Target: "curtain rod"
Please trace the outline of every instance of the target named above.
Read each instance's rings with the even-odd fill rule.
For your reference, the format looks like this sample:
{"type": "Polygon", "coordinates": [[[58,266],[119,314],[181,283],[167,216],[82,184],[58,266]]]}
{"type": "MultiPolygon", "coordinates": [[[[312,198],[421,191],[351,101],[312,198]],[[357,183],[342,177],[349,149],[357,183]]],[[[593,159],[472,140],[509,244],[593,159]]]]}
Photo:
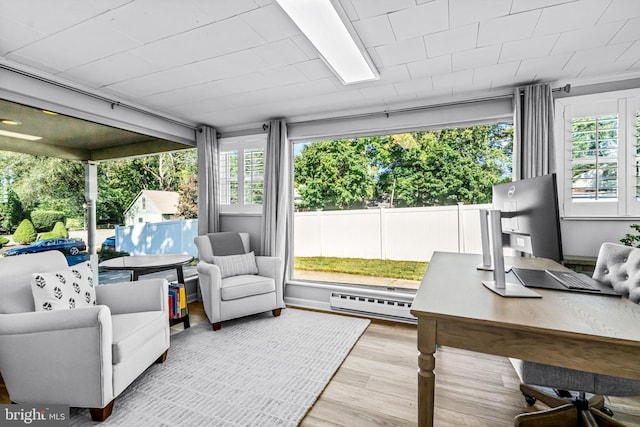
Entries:
{"type": "Polygon", "coordinates": [[[111,109],[115,109],[116,106],[126,108],[130,110],[167,121],[187,128],[196,130],[197,126],[192,125],[170,118],[118,101],[81,89],[43,77],[21,70],[12,67],[5,64],[0,63],[0,69],[4,69],[11,72],[58,87],[78,93],[82,95],[94,98],[110,104],[111,109]]]}
{"type": "MultiPolygon", "coordinates": [[[[553,92],[561,92],[570,93],[571,87],[570,83],[565,85],[561,87],[553,88],[550,90],[553,92]]],[[[523,95],[524,88],[520,87],[522,88],[519,88],[520,95],[523,95]]]]}

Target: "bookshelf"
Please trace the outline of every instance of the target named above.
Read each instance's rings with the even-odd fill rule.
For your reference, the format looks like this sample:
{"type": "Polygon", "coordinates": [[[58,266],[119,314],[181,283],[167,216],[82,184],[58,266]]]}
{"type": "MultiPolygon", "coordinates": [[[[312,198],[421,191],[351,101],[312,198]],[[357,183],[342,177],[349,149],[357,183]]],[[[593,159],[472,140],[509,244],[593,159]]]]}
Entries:
{"type": "Polygon", "coordinates": [[[169,322],[171,326],[181,323],[183,323],[184,329],[190,328],[190,325],[185,285],[182,283],[173,282],[169,284],[168,300],[169,306],[169,322]]]}

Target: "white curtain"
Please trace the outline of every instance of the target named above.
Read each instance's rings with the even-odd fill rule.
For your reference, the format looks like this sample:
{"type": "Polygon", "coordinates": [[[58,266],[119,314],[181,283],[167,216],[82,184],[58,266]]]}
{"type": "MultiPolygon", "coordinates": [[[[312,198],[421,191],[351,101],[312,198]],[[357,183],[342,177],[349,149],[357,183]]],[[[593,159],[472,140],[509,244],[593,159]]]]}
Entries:
{"type": "Polygon", "coordinates": [[[196,137],[198,157],[198,234],[201,235],[219,231],[219,197],[218,190],[219,174],[218,151],[218,140],[215,128],[205,126],[197,128],[196,137]]]}
{"type": "Polygon", "coordinates": [[[553,119],[554,113],[552,90],[550,84],[536,84],[517,88],[514,95],[514,120],[513,175],[515,179],[524,179],[544,175],[555,172],[553,119]]]}
{"type": "Polygon", "coordinates": [[[261,255],[281,257],[284,266],[283,277],[286,283],[289,275],[291,262],[291,219],[292,215],[291,178],[292,158],[291,145],[287,137],[286,123],[281,120],[273,120],[269,122],[269,126],[265,159],[263,212],[261,224],[261,255]]]}

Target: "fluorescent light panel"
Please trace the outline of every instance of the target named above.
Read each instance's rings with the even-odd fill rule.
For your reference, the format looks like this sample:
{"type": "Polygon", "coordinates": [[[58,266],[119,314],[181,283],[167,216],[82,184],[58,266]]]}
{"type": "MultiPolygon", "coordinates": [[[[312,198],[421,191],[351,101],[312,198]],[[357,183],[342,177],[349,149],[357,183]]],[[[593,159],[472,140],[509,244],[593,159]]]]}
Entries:
{"type": "Polygon", "coordinates": [[[330,0],[276,0],[277,2],[316,48],[325,61],[345,84],[374,80],[378,78],[377,73],[366,59],[333,6],[330,0]]]}
{"type": "Polygon", "coordinates": [[[12,138],[21,139],[31,141],[36,141],[42,139],[42,137],[25,134],[21,133],[13,132],[2,130],[0,130],[0,136],[4,136],[12,138]]]}

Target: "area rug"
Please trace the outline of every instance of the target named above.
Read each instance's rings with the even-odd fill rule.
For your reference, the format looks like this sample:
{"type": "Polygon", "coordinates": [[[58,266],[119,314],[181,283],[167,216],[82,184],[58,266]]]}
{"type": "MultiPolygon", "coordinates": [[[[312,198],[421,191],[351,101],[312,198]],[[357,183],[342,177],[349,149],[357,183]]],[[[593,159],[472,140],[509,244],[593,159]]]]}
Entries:
{"type": "Polygon", "coordinates": [[[142,426],[296,426],[316,400],[368,325],[368,320],[288,308],[276,319],[270,313],[224,322],[221,330],[213,332],[208,321],[171,336],[171,346],[166,363],[153,365],[123,392],[116,400],[112,415],[103,424],[92,423],[88,410],[71,408],[70,426],[88,426],[92,425],[137,427],[142,426]]]}

